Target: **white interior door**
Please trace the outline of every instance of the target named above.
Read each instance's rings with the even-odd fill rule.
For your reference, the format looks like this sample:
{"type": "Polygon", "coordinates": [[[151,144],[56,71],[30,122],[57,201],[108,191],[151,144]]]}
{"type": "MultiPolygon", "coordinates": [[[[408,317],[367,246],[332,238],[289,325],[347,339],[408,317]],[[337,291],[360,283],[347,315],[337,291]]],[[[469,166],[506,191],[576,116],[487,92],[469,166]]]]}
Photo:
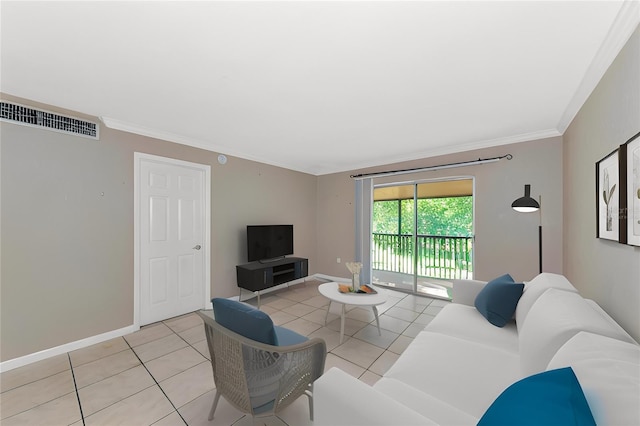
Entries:
{"type": "Polygon", "coordinates": [[[139,325],[144,325],[204,308],[209,298],[209,214],[209,166],[141,154],[136,154],[136,161],[138,224],[137,228],[139,255],[136,261],[139,286],[139,325]]]}

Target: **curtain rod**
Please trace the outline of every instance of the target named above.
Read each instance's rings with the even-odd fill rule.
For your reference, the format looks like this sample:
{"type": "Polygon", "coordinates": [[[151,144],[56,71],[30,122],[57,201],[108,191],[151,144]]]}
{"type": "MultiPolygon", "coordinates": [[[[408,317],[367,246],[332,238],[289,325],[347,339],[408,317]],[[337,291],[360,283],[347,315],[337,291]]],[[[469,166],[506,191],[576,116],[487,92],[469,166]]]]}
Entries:
{"type": "Polygon", "coordinates": [[[505,158],[510,161],[513,157],[510,153],[502,156],[484,159],[479,158],[478,160],[467,161],[440,165],[416,168],[396,170],[381,172],[366,173],[362,174],[350,175],[350,177],[357,180],[374,177],[399,175],[419,172],[424,171],[431,171],[452,168],[468,166],[489,163],[496,162],[505,158]]]}

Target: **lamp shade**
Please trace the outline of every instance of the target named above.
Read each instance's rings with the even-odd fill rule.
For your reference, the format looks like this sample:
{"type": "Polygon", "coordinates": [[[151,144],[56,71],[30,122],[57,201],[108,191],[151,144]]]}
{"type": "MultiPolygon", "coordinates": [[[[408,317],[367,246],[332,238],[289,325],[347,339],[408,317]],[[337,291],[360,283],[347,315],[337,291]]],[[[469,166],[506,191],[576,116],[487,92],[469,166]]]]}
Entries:
{"type": "Polygon", "coordinates": [[[524,196],[519,198],[512,203],[512,208],[517,211],[526,213],[529,212],[534,212],[539,210],[540,206],[538,202],[530,196],[530,184],[525,184],[524,196]]]}

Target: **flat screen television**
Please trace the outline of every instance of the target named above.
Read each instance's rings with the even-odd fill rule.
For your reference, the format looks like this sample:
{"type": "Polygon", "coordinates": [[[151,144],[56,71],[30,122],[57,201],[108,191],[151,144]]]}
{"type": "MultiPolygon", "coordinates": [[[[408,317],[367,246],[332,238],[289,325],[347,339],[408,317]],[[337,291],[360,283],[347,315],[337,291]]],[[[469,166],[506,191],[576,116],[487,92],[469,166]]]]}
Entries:
{"type": "Polygon", "coordinates": [[[248,261],[267,261],[285,257],[287,255],[293,254],[293,225],[247,225],[247,243],[248,261]]]}

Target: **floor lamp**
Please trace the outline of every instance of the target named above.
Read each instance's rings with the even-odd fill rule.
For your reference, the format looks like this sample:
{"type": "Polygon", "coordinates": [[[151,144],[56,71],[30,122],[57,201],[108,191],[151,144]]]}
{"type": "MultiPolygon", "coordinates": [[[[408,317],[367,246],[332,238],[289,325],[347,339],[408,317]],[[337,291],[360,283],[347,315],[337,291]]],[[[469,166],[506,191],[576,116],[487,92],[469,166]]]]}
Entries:
{"type": "MultiPolygon", "coordinates": [[[[512,203],[512,207],[515,211],[524,213],[528,213],[537,211],[541,210],[540,205],[537,201],[530,196],[530,184],[525,184],[524,196],[519,198],[512,203]]],[[[542,235],[541,212],[540,215],[540,222],[538,230],[538,241],[539,267],[539,272],[542,273],[542,235]]]]}

